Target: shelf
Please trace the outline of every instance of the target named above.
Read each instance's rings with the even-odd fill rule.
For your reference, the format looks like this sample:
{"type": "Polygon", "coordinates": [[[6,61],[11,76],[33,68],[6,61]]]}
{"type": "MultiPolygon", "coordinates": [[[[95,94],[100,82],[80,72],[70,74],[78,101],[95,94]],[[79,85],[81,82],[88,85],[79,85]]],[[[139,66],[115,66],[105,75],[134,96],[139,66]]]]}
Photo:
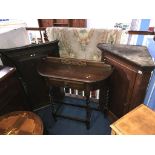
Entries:
{"type": "Polygon", "coordinates": [[[149,31],[130,31],[132,30],[128,31],[128,34],[132,34],[143,35],[155,35],[155,32],[149,31]]]}

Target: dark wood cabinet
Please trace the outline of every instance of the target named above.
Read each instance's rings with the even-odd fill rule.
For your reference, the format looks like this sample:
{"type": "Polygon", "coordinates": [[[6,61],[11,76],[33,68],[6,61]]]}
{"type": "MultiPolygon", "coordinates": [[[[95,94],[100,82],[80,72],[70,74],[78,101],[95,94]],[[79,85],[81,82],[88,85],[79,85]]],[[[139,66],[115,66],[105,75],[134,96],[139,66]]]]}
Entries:
{"type": "MultiPolygon", "coordinates": [[[[47,43],[30,45],[16,48],[6,49],[0,49],[1,57],[2,61],[4,65],[16,67],[18,76],[24,88],[25,92],[27,95],[28,102],[30,105],[31,109],[34,109],[39,108],[45,105],[49,104],[49,95],[48,91],[49,91],[43,78],[38,74],[37,67],[40,62],[41,59],[48,56],[59,57],[59,54],[58,41],[52,41],[54,42],[49,42],[47,43]]],[[[56,93],[59,92],[59,88],[55,88],[55,94],[59,94],[59,98],[60,100],[60,93],[56,93]]]]}
{"type": "Polygon", "coordinates": [[[22,88],[19,81],[16,76],[16,69],[11,67],[0,66],[0,115],[2,115],[13,111],[22,110],[27,110],[28,108],[28,103],[26,103],[26,97],[22,88]]]}
{"type": "Polygon", "coordinates": [[[53,26],[53,20],[51,19],[38,19],[39,28],[40,27],[49,27],[53,26]]]}
{"type": "Polygon", "coordinates": [[[73,19],[72,22],[72,27],[87,27],[87,20],[85,19],[73,19]]]}
{"type": "Polygon", "coordinates": [[[104,61],[110,64],[114,67],[114,70],[112,76],[111,76],[109,81],[110,87],[110,96],[109,109],[117,118],[121,117],[128,112],[142,103],[143,103],[146,91],[149,81],[151,74],[151,72],[155,67],[154,63],[146,48],[146,47],[141,46],[121,45],[99,44],[98,43],[98,48],[101,49],[102,53],[102,61],[104,61]]]}
{"type": "Polygon", "coordinates": [[[55,26],[60,27],[86,27],[86,19],[38,19],[39,28],[40,27],[53,27],[51,26],[57,27],[55,26]]]}
{"type": "Polygon", "coordinates": [[[56,27],[54,26],[61,27],[72,27],[72,20],[70,19],[53,19],[53,26],[56,27]]]}

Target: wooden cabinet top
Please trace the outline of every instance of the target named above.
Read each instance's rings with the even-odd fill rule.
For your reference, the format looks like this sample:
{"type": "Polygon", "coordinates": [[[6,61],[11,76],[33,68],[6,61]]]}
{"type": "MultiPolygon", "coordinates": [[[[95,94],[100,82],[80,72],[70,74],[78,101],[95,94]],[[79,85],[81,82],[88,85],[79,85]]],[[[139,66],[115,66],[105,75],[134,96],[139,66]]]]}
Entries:
{"type": "Polygon", "coordinates": [[[116,134],[121,135],[123,134],[128,135],[135,135],[151,134],[155,134],[155,111],[154,111],[143,104],[141,104],[136,108],[128,113],[118,120],[111,125],[111,127],[116,134]]]}
{"type": "Polygon", "coordinates": [[[11,67],[0,66],[0,82],[5,79],[16,70],[15,68],[11,67]]]}
{"type": "Polygon", "coordinates": [[[124,59],[130,63],[135,65],[144,69],[153,69],[155,68],[155,64],[153,60],[152,59],[151,55],[150,55],[148,50],[147,47],[143,46],[131,45],[115,44],[116,45],[101,43],[100,43],[96,46],[103,52],[107,52],[116,56],[120,58],[124,59]]]}

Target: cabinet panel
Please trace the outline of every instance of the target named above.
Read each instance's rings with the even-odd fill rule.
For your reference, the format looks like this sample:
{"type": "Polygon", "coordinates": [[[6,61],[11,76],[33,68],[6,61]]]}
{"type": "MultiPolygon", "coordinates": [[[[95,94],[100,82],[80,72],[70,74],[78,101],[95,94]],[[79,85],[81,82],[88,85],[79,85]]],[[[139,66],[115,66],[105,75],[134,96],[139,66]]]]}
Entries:
{"type": "Polygon", "coordinates": [[[122,61],[118,60],[115,59],[109,56],[105,56],[107,63],[110,63],[115,68],[112,75],[110,79],[110,102],[109,107],[110,111],[112,111],[117,117],[121,117],[123,113],[124,114],[127,113],[129,109],[130,100],[131,100],[132,93],[134,86],[137,73],[136,70],[134,70],[128,66],[123,63],[122,61]]]}
{"type": "Polygon", "coordinates": [[[87,27],[87,24],[86,19],[73,19],[72,22],[72,27],[87,27]]]}
{"type": "Polygon", "coordinates": [[[134,87],[134,89],[132,93],[131,103],[129,109],[130,110],[131,110],[138,106],[139,104],[144,102],[144,100],[148,84],[149,84],[149,80],[151,75],[151,72],[149,71],[139,71],[139,73],[137,73],[136,80],[134,87]]]}
{"type": "Polygon", "coordinates": [[[53,26],[53,20],[51,19],[38,19],[39,28],[40,27],[48,27],[53,26]]]}
{"type": "Polygon", "coordinates": [[[22,110],[28,110],[28,103],[26,101],[26,97],[22,88],[16,76],[15,75],[15,70],[11,72],[12,71],[6,72],[8,69],[8,67],[3,67],[3,68],[0,72],[4,72],[3,71],[6,73],[2,78],[1,76],[0,87],[0,115],[2,115],[13,111],[22,110]]]}

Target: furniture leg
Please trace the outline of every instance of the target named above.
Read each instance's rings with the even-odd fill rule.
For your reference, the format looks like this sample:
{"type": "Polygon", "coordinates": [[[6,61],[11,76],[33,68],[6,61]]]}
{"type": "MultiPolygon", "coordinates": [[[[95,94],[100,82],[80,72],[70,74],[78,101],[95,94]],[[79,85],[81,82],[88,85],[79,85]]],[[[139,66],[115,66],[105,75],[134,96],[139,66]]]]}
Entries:
{"type": "Polygon", "coordinates": [[[54,97],[52,90],[53,92],[53,88],[51,87],[49,87],[49,95],[50,101],[52,108],[52,114],[55,121],[57,121],[56,116],[56,111],[54,101],[53,99],[54,97]]]}
{"type": "Polygon", "coordinates": [[[86,90],[85,94],[86,98],[86,126],[88,130],[90,128],[90,124],[91,112],[90,105],[89,107],[90,101],[90,91],[86,90]]]}
{"type": "Polygon", "coordinates": [[[108,112],[108,108],[109,96],[109,89],[107,84],[105,83],[101,89],[100,87],[99,100],[99,108],[101,111],[102,112],[103,112],[105,116],[106,116],[108,112]]]}

